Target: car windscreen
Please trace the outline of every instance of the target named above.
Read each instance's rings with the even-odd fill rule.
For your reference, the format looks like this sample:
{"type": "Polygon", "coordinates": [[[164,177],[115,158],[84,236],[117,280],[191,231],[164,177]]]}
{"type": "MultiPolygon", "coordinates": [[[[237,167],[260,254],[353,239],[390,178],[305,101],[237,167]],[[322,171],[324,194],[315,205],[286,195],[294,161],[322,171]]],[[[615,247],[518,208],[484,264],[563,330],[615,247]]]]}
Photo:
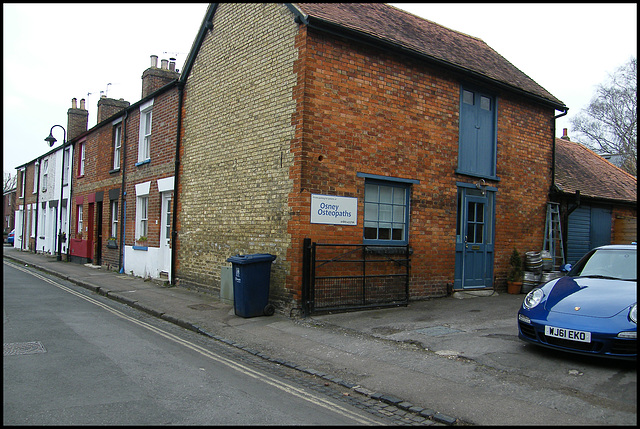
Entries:
{"type": "Polygon", "coordinates": [[[596,249],[588,254],[573,268],[569,274],[571,276],[582,276],[600,278],[606,278],[637,281],[637,269],[636,250],[618,249],[596,249]]]}

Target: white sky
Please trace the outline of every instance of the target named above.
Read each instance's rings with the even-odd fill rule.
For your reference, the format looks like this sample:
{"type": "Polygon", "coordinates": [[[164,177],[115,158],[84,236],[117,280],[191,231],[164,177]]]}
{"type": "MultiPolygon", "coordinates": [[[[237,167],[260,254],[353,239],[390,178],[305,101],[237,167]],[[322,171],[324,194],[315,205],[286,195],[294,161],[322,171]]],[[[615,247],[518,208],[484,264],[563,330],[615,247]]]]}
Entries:
{"type": "MultiPolygon", "coordinates": [[[[150,64],[150,56],[156,54],[161,59],[176,58],[176,68],[181,69],[204,16],[208,4],[126,4],[22,4],[3,4],[3,170],[14,175],[16,166],[29,162],[50,149],[44,140],[53,125],[67,126],[67,114],[72,98],[85,99],[89,115],[89,129],[96,124],[97,102],[102,91],[110,98],[123,98],[133,104],[141,98],[141,74],[150,64]]],[[[595,86],[637,54],[637,3],[504,4],[454,3],[438,4],[394,4],[397,7],[450,28],[484,40],[487,44],[569,107],[569,114],[557,121],[557,136],[562,135],[562,128],[570,128],[569,119],[587,105],[594,93],[595,86]]],[[[60,145],[64,134],[57,126],[53,132],[60,145]]]]}

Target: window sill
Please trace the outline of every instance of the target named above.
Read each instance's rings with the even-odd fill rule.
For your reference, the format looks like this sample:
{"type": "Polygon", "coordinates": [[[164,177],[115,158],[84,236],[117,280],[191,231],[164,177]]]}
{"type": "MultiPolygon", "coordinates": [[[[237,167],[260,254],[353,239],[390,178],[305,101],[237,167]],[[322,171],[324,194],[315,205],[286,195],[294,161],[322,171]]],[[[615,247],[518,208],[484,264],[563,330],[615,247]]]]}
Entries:
{"type": "Polygon", "coordinates": [[[113,169],[109,171],[109,174],[112,174],[120,172],[120,168],[119,167],[114,169],[113,169]]]}
{"type": "Polygon", "coordinates": [[[146,160],[138,162],[135,165],[136,167],[141,166],[147,164],[151,163],[150,162],[150,159],[146,159],[146,160]]]}
{"type": "Polygon", "coordinates": [[[456,174],[463,175],[475,178],[479,178],[487,180],[496,181],[500,181],[501,179],[497,176],[483,175],[471,172],[462,171],[457,169],[455,171],[456,174]]]}
{"type": "Polygon", "coordinates": [[[146,246],[138,246],[134,245],[133,247],[132,245],[133,250],[135,250],[148,251],[148,247],[146,246]]]}
{"type": "MultiPolygon", "coordinates": [[[[391,245],[377,245],[365,244],[365,252],[368,254],[396,255],[404,255],[407,249],[407,244],[391,245]]],[[[413,252],[413,249],[409,247],[409,252],[410,256],[413,252]]]]}

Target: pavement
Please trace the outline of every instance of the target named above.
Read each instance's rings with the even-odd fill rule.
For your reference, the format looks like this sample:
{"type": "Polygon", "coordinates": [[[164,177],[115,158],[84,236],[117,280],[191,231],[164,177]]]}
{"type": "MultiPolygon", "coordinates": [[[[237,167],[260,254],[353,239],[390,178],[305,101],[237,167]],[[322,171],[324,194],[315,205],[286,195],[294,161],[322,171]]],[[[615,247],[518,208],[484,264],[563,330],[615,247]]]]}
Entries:
{"type": "MultiPolygon", "coordinates": [[[[507,394],[498,401],[495,393],[500,383],[490,375],[483,375],[493,387],[477,384],[477,374],[484,366],[469,365],[486,359],[487,348],[494,348],[495,344],[478,341],[477,329],[499,327],[508,331],[511,337],[516,336],[515,315],[524,295],[459,293],[451,297],[412,302],[403,307],[310,316],[305,318],[293,317],[277,312],[272,316],[245,318],[236,316],[232,305],[211,294],[119,273],[98,266],[59,261],[53,256],[26,252],[4,245],[3,258],[42,270],[97,293],[157,317],[272,361],[340,385],[379,404],[379,409],[398,420],[398,424],[443,425],[528,423],[522,416],[531,411],[529,404],[507,394]],[[513,411],[505,413],[504,408],[510,401],[514,403],[513,411]]],[[[531,420],[531,424],[544,424],[545,420],[531,420]]]]}

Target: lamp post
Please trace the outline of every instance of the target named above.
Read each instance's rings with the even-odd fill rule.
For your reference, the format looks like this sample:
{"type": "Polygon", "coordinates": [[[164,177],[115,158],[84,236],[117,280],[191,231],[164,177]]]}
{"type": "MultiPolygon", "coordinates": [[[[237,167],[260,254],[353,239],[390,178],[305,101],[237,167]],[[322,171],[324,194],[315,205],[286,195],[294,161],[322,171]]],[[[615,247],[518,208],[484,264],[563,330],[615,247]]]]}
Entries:
{"type": "Polygon", "coordinates": [[[63,126],[59,125],[55,125],[51,127],[49,136],[44,139],[49,145],[51,147],[56,143],[57,139],[53,136],[52,131],[55,127],[61,127],[64,133],[62,147],[62,156],[61,187],[60,191],[59,212],[59,222],[57,254],[57,260],[60,261],[62,260],[62,240],[63,236],[62,225],[62,207],[64,184],[65,162],[64,158],[65,158],[64,154],[66,141],[66,130],[63,126]]]}

